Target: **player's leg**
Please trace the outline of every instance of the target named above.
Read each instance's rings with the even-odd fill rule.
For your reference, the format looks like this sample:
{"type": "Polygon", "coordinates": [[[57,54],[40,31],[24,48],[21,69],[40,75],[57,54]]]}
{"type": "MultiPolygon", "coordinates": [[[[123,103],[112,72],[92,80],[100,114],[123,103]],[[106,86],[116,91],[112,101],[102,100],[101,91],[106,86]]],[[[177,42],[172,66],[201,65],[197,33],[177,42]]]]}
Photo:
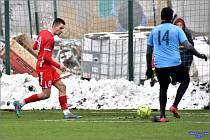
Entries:
{"type": "Polygon", "coordinates": [[[66,93],[66,86],[60,79],[58,80],[54,83],[54,85],[59,91],[59,100],[62,111],[64,111],[68,110],[67,98],[66,93]]]}
{"type": "Polygon", "coordinates": [[[173,71],[173,74],[172,74],[176,80],[180,83],[180,87],[179,85],[176,96],[173,104],[170,108],[169,110],[173,113],[174,117],[179,118],[180,118],[180,116],[178,112],[178,105],[187,89],[190,81],[189,72],[188,74],[188,69],[183,66],[184,65],[180,65],[176,67],[175,67],[173,71]]]}
{"type": "Polygon", "coordinates": [[[16,100],[16,102],[15,100],[13,104],[15,107],[15,112],[17,117],[20,117],[20,111],[21,109],[24,105],[29,103],[38,101],[46,99],[50,97],[51,92],[52,80],[52,76],[50,70],[49,70],[42,72],[38,73],[39,79],[39,83],[42,88],[42,92],[38,94],[34,94],[29,97],[26,98],[20,101],[16,100]]]}
{"type": "Polygon", "coordinates": [[[23,106],[24,105],[32,102],[36,102],[37,101],[46,99],[50,97],[51,91],[52,82],[53,78],[52,71],[51,69],[48,69],[44,71],[38,73],[39,79],[39,84],[42,88],[42,92],[38,94],[34,94],[31,96],[27,98],[26,98],[21,102],[23,106]]]}
{"type": "Polygon", "coordinates": [[[64,114],[64,118],[67,119],[77,119],[82,117],[80,116],[79,116],[72,114],[68,108],[67,99],[66,90],[66,86],[62,81],[60,78],[60,76],[55,70],[54,72],[54,79],[53,84],[59,91],[59,102],[62,110],[64,114]]]}
{"type": "Polygon", "coordinates": [[[167,122],[166,118],[165,111],[167,100],[167,92],[170,81],[170,76],[168,74],[167,69],[163,68],[156,68],[156,73],[160,87],[159,95],[160,111],[160,122],[167,122]]]}
{"type": "Polygon", "coordinates": [[[28,104],[29,103],[38,101],[42,100],[47,99],[50,97],[51,91],[51,87],[49,88],[42,88],[42,92],[38,94],[33,94],[33,95],[29,97],[24,99],[23,102],[24,104],[28,104]]]}
{"type": "Polygon", "coordinates": [[[19,118],[21,113],[20,112],[21,109],[24,105],[29,103],[38,101],[46,99],[50,97],[51,89],[52,88],[43,88],[41,93],[38,94],[34,94],[20,101],[16,100],[16,102],[15,100],[13,104],[15,107],[15,112],[17,117],[19,118]]]}

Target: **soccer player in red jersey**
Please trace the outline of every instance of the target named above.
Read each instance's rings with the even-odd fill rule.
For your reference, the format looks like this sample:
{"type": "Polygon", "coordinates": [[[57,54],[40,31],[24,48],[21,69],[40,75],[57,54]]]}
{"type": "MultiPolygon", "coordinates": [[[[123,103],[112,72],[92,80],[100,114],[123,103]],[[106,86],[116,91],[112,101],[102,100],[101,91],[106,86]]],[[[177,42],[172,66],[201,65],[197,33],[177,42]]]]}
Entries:
{"type": "Polygon", "coordinates": [[[63,72],[66,71],[66,67],[63,66],[54,60],[52,56],[54,47],[54,35],[56,35],[60,36],[65,26],[65,22],[62,18],[58,18],[56,19],[55,19],[52,25],[51,29],[43,30],[40,32],[33,46],[33,49],[39,51],[38,54],[36,66],[36,71],[38,74],[39,79],[39,83],[42,88],[42,92],[38,94],[35,94],[21,101],[14,101],[13,105],[15,106],[15,110],[17,117],[20,117],[20,111],[22,107],[26,104],[46,99],[50,97],[51,91],[51,87],[52,85],[56,87],[59,91],[59,102],[62,110],[64,114],[64,119],[77,119],[81,117],[76,115],[72,114],[68,108],[66,92],[66,86],[62,81],[59,74],[56,70],[55,67],[59,69],[63,72]]]}

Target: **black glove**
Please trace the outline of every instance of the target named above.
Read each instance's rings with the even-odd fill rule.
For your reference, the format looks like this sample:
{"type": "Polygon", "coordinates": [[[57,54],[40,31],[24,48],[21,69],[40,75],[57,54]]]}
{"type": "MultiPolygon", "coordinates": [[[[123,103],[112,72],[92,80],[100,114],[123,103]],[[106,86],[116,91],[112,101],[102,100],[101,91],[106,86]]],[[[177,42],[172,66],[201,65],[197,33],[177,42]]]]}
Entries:
{"type": "Polygon", "coordinates": [[[148,80],[149,79],[153,77],[153,72],[152,68],[147,68],[146,75],[148,80]]]}
{"type": "Polygon", "coordinates": [[[206,62],[207,60],[207,56],[205,54],[201,54],[201,58],[205,60],[206,62]]]}

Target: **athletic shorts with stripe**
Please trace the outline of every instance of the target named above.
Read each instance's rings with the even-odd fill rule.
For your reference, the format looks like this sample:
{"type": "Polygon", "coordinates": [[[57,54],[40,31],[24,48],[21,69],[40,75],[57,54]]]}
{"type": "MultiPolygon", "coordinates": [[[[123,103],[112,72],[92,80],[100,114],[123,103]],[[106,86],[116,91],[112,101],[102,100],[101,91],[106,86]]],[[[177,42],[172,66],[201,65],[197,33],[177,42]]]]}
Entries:
{"type": "Polygon", "coordinates": [[[49,69],[41,70],[37,71],[39,79],[39,85],[43,88],[49,88],[57,81],[61,79],[60,76],[60,75],[56,70],[55,68],[47,68],[49,69]]]}

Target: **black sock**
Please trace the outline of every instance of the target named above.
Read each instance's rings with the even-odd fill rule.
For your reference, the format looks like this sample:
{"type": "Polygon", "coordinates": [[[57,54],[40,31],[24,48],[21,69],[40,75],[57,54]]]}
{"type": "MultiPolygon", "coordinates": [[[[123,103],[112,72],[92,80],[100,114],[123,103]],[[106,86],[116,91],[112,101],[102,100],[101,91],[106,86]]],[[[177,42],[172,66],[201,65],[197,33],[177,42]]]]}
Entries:
{"type": "Polygon", "coordinates": [[[177,108],[178,105],[184,94],[185,93],[179,92],[176,94],[175,100],[173,104],[173,106],[177,108]]]}
{"type": "Polygon", "coordinates": [[[190,82],[184,82],[182,83],[181,83],[177,91],[177,93],[175,99],[173,106],[174,104],[174,107],[178,108],[177,107],[183,96],[188,87],[189,83],[190,82]]]}
{"type": "Polygon", "coordinates": [[[166,118],[165,113],[165,109],[167,101],[167,90],[160,90],[159,100],[160,104],[160,118],[166,118]]]}

